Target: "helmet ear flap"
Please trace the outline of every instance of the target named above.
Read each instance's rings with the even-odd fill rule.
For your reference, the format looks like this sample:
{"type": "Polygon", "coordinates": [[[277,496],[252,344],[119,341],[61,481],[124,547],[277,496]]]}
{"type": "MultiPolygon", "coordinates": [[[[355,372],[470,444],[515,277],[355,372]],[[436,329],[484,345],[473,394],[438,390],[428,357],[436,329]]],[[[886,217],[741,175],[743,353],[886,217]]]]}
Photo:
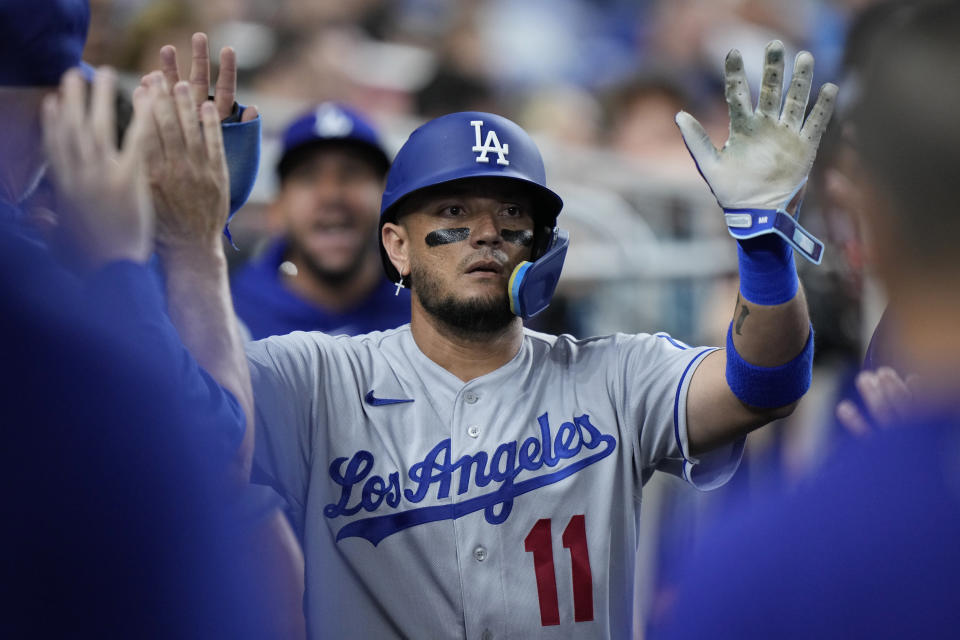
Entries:
{"type": "Polygon", "coordinates": [[[549,225],[542,223],[536,223],[534,229],[534,233],[531,254],[531,262],[536,260],[545,254],[549,248],[553,239],[554,231],[553,225],[549,225]]]}

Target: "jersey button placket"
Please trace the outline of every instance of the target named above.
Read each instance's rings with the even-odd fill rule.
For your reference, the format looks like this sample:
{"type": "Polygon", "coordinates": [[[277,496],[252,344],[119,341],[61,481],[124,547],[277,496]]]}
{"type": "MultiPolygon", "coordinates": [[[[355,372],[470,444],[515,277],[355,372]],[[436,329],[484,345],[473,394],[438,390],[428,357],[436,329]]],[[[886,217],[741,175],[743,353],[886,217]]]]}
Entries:
{"type": "MultiPolygon", "coordinates": [[[[505,614],[505,605],[495,606],[503,597],[500,578],[502,570],[496,548],[489,545],[491,540],[483,538],[481,532],[489,533],[490,525],[486,522],[483,509],[453,520],[459,547],[465,561],[460,561],[464,602],[485,602],[489,606],[483,609],[467,607],[464,613],[467,637],[475,639],[501,636],[500,618],[505,614]]],[[[490,428],[480,392],[469,389],[461,392],[453,413],[454,425],[459,425],[452,437],[453,454],[475,456],[484,449],[483,442],[493,435],[495,431],[483,431],[490,428]]],[[[492,487],[481,488],[471,481],[469,494],[453,496],[455,502],[476,497],[490,491],[492,487]]]]}

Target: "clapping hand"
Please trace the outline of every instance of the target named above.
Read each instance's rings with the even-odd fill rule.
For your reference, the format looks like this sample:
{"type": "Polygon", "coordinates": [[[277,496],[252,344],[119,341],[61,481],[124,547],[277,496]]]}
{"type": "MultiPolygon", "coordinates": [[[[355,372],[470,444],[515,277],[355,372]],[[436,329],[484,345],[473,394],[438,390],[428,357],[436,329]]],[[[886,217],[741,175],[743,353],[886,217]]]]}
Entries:
{"type": "Polygon", "coordinates": [[[879,428],[883,428],[908,420],[916,415],[915,399],[919,384],[919,378],[913,374],[904,379],[891,367],[881,367],[875,371],[863,371],[856,376],[855,384],[863,403],[866,414],[851,400],[841,400],[836,409],[836,414],[840,424],[851,433],[860,436],[869,434],[879,428]]]}
{"type": "Polygon", "coordinates": [[[199,105],[200,123],[196,116],[198,107],[188,82],[179,81],[168,91],[165,78],[159,71],[146,77],[147,88],[139,87],[134,92],[135,105],[145,95],[153,104],[154,135],[148,136],[145,152],[147,172],[157,211],[157,248],[161,255],[170,251],[185,249],[217,250],[222,229],[227,219],[229,204],[229,184],[218,111],[214,103],[206,100],[199,105]]]}
{"type": "Polygon", "coordinates": [[[154,213],[143,165],[153,115],[150,97],[142,94],[136,102],[136,111],[121,150],[117,150],[115,120],[115,73],[103,67],[95,74],[88,107],[86,83],[78,69],[69,70],[62,78],[59,94],[48,95],[43,104],[43,127],[44,143],[58,197],[59,220],[58,231],[60,240],[80,267],[92,270],[117,259],[144,262],[152,252],[154,213]]]}
{"type": "MultiPolygon", "coordinates": [[[[231,47],[224,47],[220,52],[220,62],[217,80],[212,99],[221,122],[234,115],[237,85],[237,76],[236,53],[231,47]]],[[[194,103],[199,106],[209,99],[210,75],[210,55],[207,35],[199,31],[193,35],[191,42],[192,55],[189,79],[189,90],[194,103]]],[[[180,80],[176,48],[172,45],[165,45],[159,50],[160,70],[163,75],[167,89],[172,90],[180,80]]],[[[255,120],[258,114],[255,106],[245,108],[238,121],[245,122],[255,120]]],[[[149,74],[142,79],[142,85],[146,87],[149,74]]]]}

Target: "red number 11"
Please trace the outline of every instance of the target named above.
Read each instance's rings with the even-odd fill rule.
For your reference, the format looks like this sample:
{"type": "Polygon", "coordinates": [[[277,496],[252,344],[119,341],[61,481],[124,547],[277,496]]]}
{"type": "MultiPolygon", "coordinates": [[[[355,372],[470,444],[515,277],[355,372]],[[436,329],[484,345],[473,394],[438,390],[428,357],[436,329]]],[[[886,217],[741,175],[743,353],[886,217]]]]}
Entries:
{"type": "MultiPolygon", "coordinates": [[[[553,557],[551,519],[539,519],[524,540],[526,552],[533,552],[542,626],[560,625],[558,597],[553,557]]],[[[571,518],[562,536],[563,547],[569,549],[571,557],[572,579],[575,622],[593,621],[592,575],[589,560],[584,515],[576,515],[571,518]]]]}

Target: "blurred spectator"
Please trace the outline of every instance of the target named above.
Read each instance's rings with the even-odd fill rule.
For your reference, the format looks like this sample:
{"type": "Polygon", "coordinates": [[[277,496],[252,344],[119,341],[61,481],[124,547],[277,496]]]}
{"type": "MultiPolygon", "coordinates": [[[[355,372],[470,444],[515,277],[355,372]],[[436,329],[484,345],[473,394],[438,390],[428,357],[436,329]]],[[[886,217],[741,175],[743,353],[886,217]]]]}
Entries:
{"type": "Polygon", "coordinates": [[[537,89],[559,83],[569,83],[591,88],[602,87],[617,80],[634,68],[631,21],[603,18],[624,15],[612,7],[599,7],[596,3],[577,0],[530,0],[521,4],[504,0],[489,0],[481,3],[476,12],[476,24],[483,41],[483,58],[487,67],[501,85],[511,90],[524,89],[537,89]]]}
{"type": "MultiPolygon", "coordinates": [[[[887,46],[884,40],[885,33],[907,18],[914,9],[914,4],[898,1],[873,2],[859,13],[851,25],[843,58],[844,77],[851,88],[851,96],[841,103],[837,131],[827,148],[830,154],[823,179],[825,200],[829,208],[828,219],[842,253],[850,267],[850,279],[865,310],[864,315],[872,321],[877,314],[868,314],[869,294],[866,290],[874,263],[874,247],[865,236],[864,219],[866,215],[863,188],[863,162],[855,146],[855,126],[851,119],[851,110],[865,69],[880,48],[887,46]]],[[[896,353],[895,328],[890,326],[891,318],[885,314],[875,328],[871,325],[865,330],[872,333],[866,346],[863,368],[875,369],[881,366],[897,366],[900,359],[896,353]]]]}
{"type": "MultiPolygon", "coordinates": [[[[878,380],[876,370],[891,367],[883,372],[883,386],[891,385],[905,387],[896,370],[906,379],[909,372],[903,370],[904,358],[899,352],[898,330],[890,313],[881,313],[883,301],[873,275],[875,246],[867,236],[867,221],[864,167],[856,146],[852,107],[856,100],[863,73],[880,48],[887,46],[884,37],[887,31],[909,18],[915,8],[915,3],[887,1],[868,3],[851,23],[843,58],[844,83],[850,90],[841,102],[837,120],[824,147],[824,165],[813,177],[817,209],[822,214],[827,234],[836,249],[830,257],[834,286],[826,291],[821,283],[818,299],[831,322],[821,322],[825,339],[820,359],[841,347],[848,363],[847,380],[840,388],[841,400],[837,407],[838,424],[856,435],[872,431],[870,409],[878,380]]],[[[817,296],[817,280],[809,279],[808,293],[817,296]]]]}
{"type": "MultiPolygon", "coordinates": [[[[181,0],[155,0],[142,5],[139,10],[123,16],[115,16],[118,21],[125,18],[122,30],[116,30],[97,39],[115,43],[111,46],[114,54],[105,62],[110,62],[126,70],[132,71],[139,75],[147,73],[156,67],[156,52],[167,43],[188,41],[191,34],[197,30],[196,13],[190,4],[181,0]]],[[[109,11],[109,7],[103,7],[100,11],[109,11]]]]}
{"type": "Polygon", "coordinates": [[[343,24],[361,21],[368,13],[375,10],[382,0],[356,0],[352,2],[346,3],[335,0],[285,0],[280,3],[279,20],[281,25],[302,30],[310,30],[327,25],[336,23],[343,24]]]}
{"type": "Polygon", "coordinates": [[[491,89],[483,78],[462,73],[450,66],[442,66],[436,72],[430,81],[416,93],[415,100],[417,114],[429,119],[460,111],[497,111],[499,106],[491,89]]]}
{"type": "MultiPolygon", "coordinates": [[[[630,80],[616,87],[608,99],[609,121],[608,145],[611,149],[630,159],[642,164],[651,171],[681,173],[691,169],[691,162],[673,119],[679,111],[692,108],[688,93],[680,83],[683,74],[678,68],[667,72],[652,71],[635,76],[630,80]]],[[[722,138],[726,131],[719,131],[717,137],[722,138]]],[[[725,104],[722,114],[726,116],[725,104]]],[[[707,110],[708,117],[714,115],[707,110]]]]}
{"type": "Polygon", "coordinates": [[[323,28],[311,33],[295,31],[287,33],[281,32],[275,54],[254,72],[249,86],[255,93],[271,96],[281,96],[287,99],[307,103],[351,95],[353,87],[345,73],[333,64],[332,57],[347,55],[353,51],[352,39],[332,28],[323,28]]]}
{"type": "MultiPolygon", "coordinates": [[[[955,115],[960,106],[960,85],[943,79],[960,77],[960,4],[933,0],[911,3],[877,32],[877,46],[863,65],[858,95],[851,118],[853,137],[862,166],[858,186],[878,275],[887,290],[904,369],[919,374],[920,385],[913,388],[914,398],[892,394],[872,408],[892,427],[865,440],[847,441],[816,477],[791,496],[773,496],[739,520],[733,520],[712,533],[690,565],[669,630],[657,637],[674,638],[725,636],[741,638],[889,638],[951,636],[960,625],[960,597],[954,583],[960,563],[960,449],[960,387],[955,372],[960,353],[958,334],[960,277],[954,244],[959,228],[954,191],[960,176],[960,125],[955,115]]],[[[882,373],[871,384],[885,385],[882,373]]]]}
{"type": "Polygon", "coordinates": [[[395,285],[384,276],[378,246],[379,201],[389,160],[372,125],[357,112],[340,104],[324,103],[292,122],[285,131],[282,154],[276,168],[281,185],[270,212],[284,232],[272,240],[262,255],[236,273],[231,281],[237,314],[247,326],[253,339],[285,334],[295,330],[356,334],[396,327],[409,321],[410,307],[409,294],[405,289],[395,296],[395,285]]]}
{"type": "Polygon", "coordinates": [[[583,148],[592,148],[599,143],[602,118],[601,105],[591,93],[576,87],[559,85],[532,92],[522,109],[519,123],[534,136],[545,136],[557,143],[583,148]]]}

